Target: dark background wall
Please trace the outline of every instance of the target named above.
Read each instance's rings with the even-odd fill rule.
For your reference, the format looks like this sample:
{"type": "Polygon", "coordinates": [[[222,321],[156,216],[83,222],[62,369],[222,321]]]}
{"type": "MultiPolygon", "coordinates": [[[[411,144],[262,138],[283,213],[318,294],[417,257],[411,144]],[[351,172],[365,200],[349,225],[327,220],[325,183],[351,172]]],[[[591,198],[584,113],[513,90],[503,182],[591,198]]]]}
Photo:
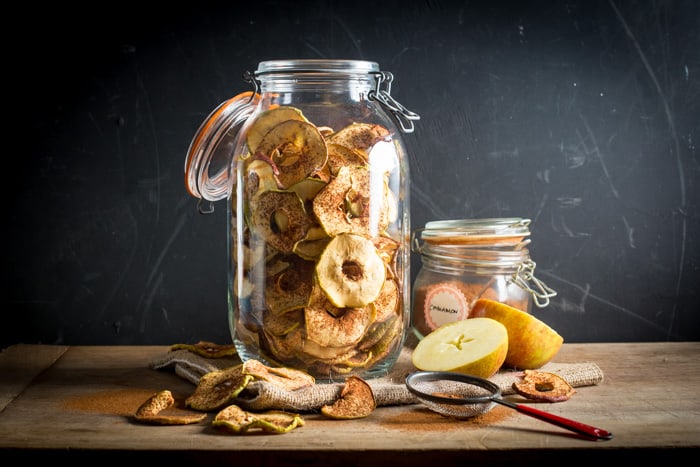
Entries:
{"type": "Polygon", "coordinates": [[[537,263],[536,275],[559,293],[548,308],[536,312],[570,342],[700,340],[700,220],[698,203],[700,164],[700,3],[693,0],[623,1],[357,1],[349,2],[304,1],[202,2],[148,12],[142,4],[113,2],[75,12],[52,6],[5,18],[25,33],[5,40],[5,178],[4,255],[2,347],[16,342],[58,344],[167,344],[200,340],[229,341],[226,298],[226,212],[222,201],[211,216],[198,214],[195,200],[185,191],[183,165],[191,138],[206,115],[222,101],[249,88],[240,77],[262,60],[278,58],[351,58],[373,60],[396,77],[392,95],[421,116],[414,134],[405,136],[412,172],[412,222],[415,229],[429,220],[494,217],[531,217],[531,255],[537,263]]]}

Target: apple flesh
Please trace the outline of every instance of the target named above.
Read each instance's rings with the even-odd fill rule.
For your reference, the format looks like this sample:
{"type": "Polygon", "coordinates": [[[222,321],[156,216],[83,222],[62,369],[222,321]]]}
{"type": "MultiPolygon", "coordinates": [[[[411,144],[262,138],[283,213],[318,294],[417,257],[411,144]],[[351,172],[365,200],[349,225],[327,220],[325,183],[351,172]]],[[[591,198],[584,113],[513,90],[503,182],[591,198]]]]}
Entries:
{"type": "Polygon", "coordinates": [[[488,378],[495,374],[501,367],[506,357],[508,349],[508,335],[505,326],[495,320],[488,318],[471,318],[469,319],[447,323],[435,329],[418,342],[412,354],[412,362],[417,369],[427,371],[450,371],[462,373],[484,378],[488,378]]]}
{"type": "Polygon", "coordinates": [[[483,298],[477,300],[472,309],[468,320],[486,317],[496,320],[506,327],[508,335],[508,351],[504,362],[504,366],[517,369],[536,369],[540,368],[553,359],[559,351],[563,343],[563,337],[543,321],[528,313],[498,301],[483,298]]]}

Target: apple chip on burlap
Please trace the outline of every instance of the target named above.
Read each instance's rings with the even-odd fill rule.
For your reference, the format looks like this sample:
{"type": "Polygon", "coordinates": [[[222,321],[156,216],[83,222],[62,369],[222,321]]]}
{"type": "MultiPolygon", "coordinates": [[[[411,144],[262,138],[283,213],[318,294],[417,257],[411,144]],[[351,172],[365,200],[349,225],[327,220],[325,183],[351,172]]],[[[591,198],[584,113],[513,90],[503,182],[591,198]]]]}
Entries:
{"type": "MultiPolygon", "coordinates": [[[[318,412],[323,406],[331,404],[339,398],[344,385],[345,377],[340,375],[337,382],[317,383],[291,391],[271,382],[262,380],[253,380],[231,401],[246,410],[256,411],[273,409],[303,412],[318,412]]],[[[397,361],[387,376],[367,379],[374,393],[377,407],[420,403],[408,390],[404,382],[407,375],[417,370],[411,362],[411,355],[416,342],[414,337],[410,334],[397,361]]],[[[239,357],[207,358],[186,350],[175,350],[159,355],[151,361],[150,367],[157,370],[174,370],[175,374],[196,385],[204,374],[241,364],[239,357]]],[[[603,379],[603,372],[595,362],[571,363],[561,363],[551,362],[539,369],[560,376],[573,387],[598,385],[603,379]]],[[[502,369],[489,379],[499,385],[503,395],[514,395],[513,383],[521,380],[524,372],[506,369],[502,369]]]]}

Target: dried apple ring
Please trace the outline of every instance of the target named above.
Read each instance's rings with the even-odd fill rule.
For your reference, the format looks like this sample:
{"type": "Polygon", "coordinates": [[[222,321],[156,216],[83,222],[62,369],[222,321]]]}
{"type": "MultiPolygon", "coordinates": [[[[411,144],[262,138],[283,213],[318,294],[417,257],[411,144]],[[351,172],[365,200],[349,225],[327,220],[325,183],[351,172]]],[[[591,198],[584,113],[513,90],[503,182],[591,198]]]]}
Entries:
{"type": "Polygon", "coordinates": [[[171,351],[180,350],[187,350],[201,356],[209,358],[220,358],[237,355],[237,351],[234,344],[228,344],[224,345],[206,341],[200,341],[195,344],[182,344],[184,343],[173,344],[170,348],[171,351]]]}
{"type": "Polygon", "coordinates": [[[207,415],[200,413],[194,413],[186,411],[179,411],[176,413],[162,414],[163,410],[170,409],[175,404],[175,400],[170,390],[161,390],[148,398],[135,412],[134,419],[139,422],[143,423],[163,425],[180,425],[197,423],[205,419],[207,415]]]}
{"type": "Polygon", "coordinates": [[[284,189],[321,170],[327,162],[328,152],[324,138],[315,126],[311,123],[299,120],[286,120],[272,127],[260,142],[255,151],[254,157],[270,161],[279,187],[284,189]]]}
{"type": "Polygon", "coordinates": [[[252,210],[251,217],[252,229],[261,236],[273,247],[283,253],[291,253],[295,244],[305,238],[308,230],[313,225],[313,221],[306,212],[302,201],[296,193],[287,191],[267,191],[260,194],[251,202],[252,210]]]}
{"type": "Polygon", "coordinates": [[[331,404],[325,405],[321,408],[321,413],[327,417],[335,419],[354,419],[367,417],[376,409],[376,401],[374,393],[370,385],[363,379],[358,376],[349,376],[345,381],[345,383],[338,399],[331,404]]]}
{"type": "Polygon", "coordinates": [[[365,155],[357,151],[338,144],[330,143],[328,145],[328,162],[327,162],[330,172],[334,176],[336,176],[341,167],[348,165],[367,166],[368,162],[365,155]]]}
{"type": "Polygon", "coordinates": [[[247,132],[247,145],[250,152],[255,153],[258,146],[268,132],[275,126],[283,121],[294,120],[307,121],[301,110],[297,108],[289,106],[279,106],[281,107],[272,108],[261,113],[255,120],[247,132]]]}
{"type": "Polygon", "coordinates": [[[235,405],[231,405],[218,412],[212,423],[213,426],[220,427],[237,434],[245,434],[251,430],[258,429],[270,433],[287,433],[293,429],[304,425],[304,419],[298,414],[291,413],[277,410],[269,410],[265,412],[257,413],[248,412],[235,405]]]}
{"type": "Polygon", "coordinates": [[[315,378],[306,372],[298,369],[283,367],[270,367],[255,359],[250,359],[243,363],[243,373],[251,375],[257,380],[263,380],[289,391],[311,386],[315,383],[315,378]]]}
{"type": "Polygon", "coordinates": [[[324,347],[343,347],[356,344],[364,335],[375,316],[374,307],[369,305],[358,307],[341,308],[334,306],[320,287],[316,285],[312,290],[309,305],[305,307],[304,311],[306,334],[307,338],[324,347]]]}
{"type": "Polygon", "coordinates": [[[312,288],[313,279],[315,264],[311,261],[307,261],[296,255],[292,255],[279,262],[287,264],[287,267],[267,278],[264,295],[266,304],[270,311],[275,315],[279,315],[293,310],[302,308],[308,304],[312,288]]]}
{"type": "Polygon", "coordinates": [[[225,369],[212,371],[203,375],[193,393],[187,398],[185,402],[187,406],[200,411],[210,411],[219,409],[228,403],[235,397],[253,380],[253,375],[243,374],[243,365],[241,364],[225,369]]]}
{"type": "Polygon", "coordinates": [[[352,150],[358,151],[366,155],[369,149],[378,142],[385,140],[389,137],[390,133],[386,128],[378,124],[362,123],[355,122],[347,126],[330,136],[329,143],[337,144],[352,150]]]}
{"type": "Polygon", "coordinates": [[[560,402],[568,400],[576,391],[565,379],[560,376],[553,373],[531,370],[524,370],[522,381],[513,383],[512,387],[518,394],[528,399],[551,402],[560,402]]]}
{"type": "Polygon", "coordinates": [[[367,168],[360,166],[344,166],[339,169],[337,176],[318,192],[313,202],[313,212],[328,235],[333,236],[343,233],[352,233],[365,236],[369,238],[374,237],[382,233],[390,223],[396,211],[395,200],[388,187],[385,180],[378,180],[380,192],[372,192],[374,182],[367,168]]]}
{"type": "Polygon", "coordinates": [[[386,273],[386,268],[382,259],[378,254],[371,240],[358,235],[350,234],[341,234],[334,237],[329,243],[319,259],[316,268],[316,275],[319,285],[333,305],[340,308],[355,307],[362,307],[374,301],[378,296],[384,284],[386,273]]]}

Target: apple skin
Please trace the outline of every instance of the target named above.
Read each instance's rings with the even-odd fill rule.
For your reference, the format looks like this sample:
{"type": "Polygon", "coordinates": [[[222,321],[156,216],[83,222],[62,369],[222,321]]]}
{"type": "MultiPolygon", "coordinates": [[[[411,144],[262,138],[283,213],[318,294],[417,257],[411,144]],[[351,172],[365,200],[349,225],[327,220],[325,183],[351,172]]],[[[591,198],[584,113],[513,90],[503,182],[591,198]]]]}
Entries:
{"type": "Polygon", "coordinates": [[[431,332],[418,342],[412,353],[412,362],[417,369],[428,371],[451,371],[484,378],[488,378],[495,374],[501,367],[506,357],[508,348],[508,337],[506,327],[495,320],[487,318],[475,318],[446,323],[431,332]]]}
{"type": "Polygon", "coordinates": [[[516,369],[536,369],[540,368],[553,359],[559,351],[564,341],[563,337],[548,325],[534,316],[528,313],[498,301],[483,298],[476,301],[470,313],[469,318],[486,317],[496,320],[506,327],[508,334],[508,351],[504,362],[504,366],[516,369]]]}

